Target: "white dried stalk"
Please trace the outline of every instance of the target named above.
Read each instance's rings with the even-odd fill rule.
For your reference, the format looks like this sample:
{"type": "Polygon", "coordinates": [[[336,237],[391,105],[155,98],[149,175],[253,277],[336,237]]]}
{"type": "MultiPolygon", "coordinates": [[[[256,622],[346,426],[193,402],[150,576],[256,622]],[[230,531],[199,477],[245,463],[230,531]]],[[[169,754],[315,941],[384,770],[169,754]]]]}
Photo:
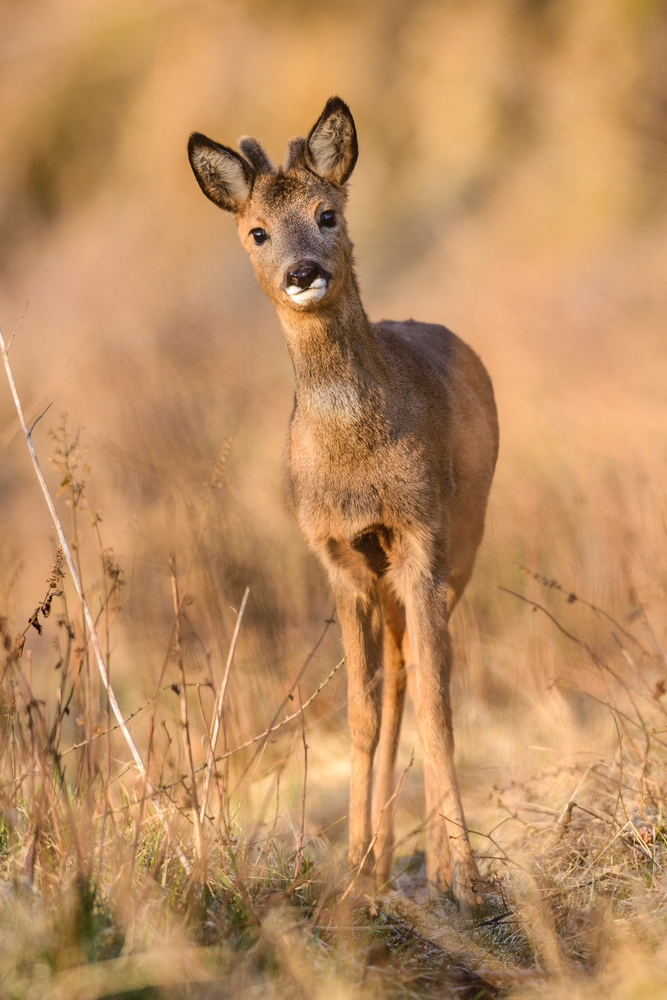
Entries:
{"type": "MultiPolygon", "coordinates": [[[[9,360],[8,351],[0,328],[0,351],[16,409],[26,440],[36,474],[50,513],[76,590],[81,602],[100,675],[108,696],[111,707],[138,769],[146,783],[146,790],[153,800],[157,813],[168,831],[167,816],[161,804],[156,797],[157,793],[147,774],[144,763],[122,714],[109,680],[98,638],[93,617],[86,598],[58,515],[40,466],[18,393],[9,360]]],[[[184,869],[189,873],[190,865],[181,847],[177,843],[177,852],[184,869]]]]}
{"type": "Polygon", "coordinates": [[[204,785],[200,810],[200,823],[203,824],[205,819],[209,794],[211,778],[215,752],[222,715],[224,701],[231,667],[243,616],[250,589],[246,587],[237,618],[229,650],[223,679],[216,699],[214,724],[209,746],[204,785]]]}

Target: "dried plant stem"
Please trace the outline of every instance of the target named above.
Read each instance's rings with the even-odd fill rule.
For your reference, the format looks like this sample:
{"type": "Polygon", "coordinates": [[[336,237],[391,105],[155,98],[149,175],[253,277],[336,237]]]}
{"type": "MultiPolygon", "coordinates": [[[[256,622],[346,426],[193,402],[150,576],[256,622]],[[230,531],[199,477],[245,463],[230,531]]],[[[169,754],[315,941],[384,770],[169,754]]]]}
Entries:
{"type": "Polygon", "coordinates": [[[276,831],[278,823],[280,808],[280,786],[281,770],[278,770],[276,777],[276,806],[274,819],[272,828],[267,841],[263,862],[258,881],[258,884],[261,885],[263,881],[264,875],[270,854],[274,844],[276,831]]]}
{"type": "MultiPolygon", "coordinates": [[[[257,742],[266,740],[269,735],[300,716],[305,709],[311,704],[347,660],[343,657],[297,711],[284,717],[281,721],[272,725],[267,729],[234,748],[214,758],[216,762],[225,760],[257,742]]],[[[161,785],[157,791],[161,794],[165,794],[172,788],[182,783],[182,778],[161,785]]],[[[154,702],[155,696],[127,717],[126,721],[130,721],[134,716],[154,702]]],[[[26,771],[23,775],[13,777],[11,782],[0,785],[0,789],[18,781],[23,781],[30,774],[26,771]]],[[[78,748],[83,744],[76,744],[61,752],[60,757],[78,748]]],[[[116,725],[111,730],[96,735],[90,739],[100,738],[120,727],[116,725]]],[[[143,798],[137,798],[123,806],[140,804],[143,798]]],[[[195,768],[195,773],[204,770],[207,765],[203,764],[195,768]]],[[[159,690],[163,691],[174,687],[170,683],[159,690]]]]}
{"type": "Polygon", "coordinates": [[[607,841],[598,852],[592,862],[594,865],[599,860],[611,844],[616,838],[612,837],[614,825],[617,821],[617,816],[619,804],[622,800],[623,766],[623,743],[618,723],[614,714],[612,712],[612,717],[616,727],[618,739],[619,751],[619,777],[616,798],[613,812],[607,836],[607,841]]]}
{"type": "MultiPolygon", "coordinates": [[[[329,674],[307,700],[300,709],[284,718],[279,722],[234,748],[214,758],[216,762],[225,760],[255,743],[266,740],[269,735],[300,716],[305,709],[309,706],[323,689],[331,680],[335,674],[346,661],[345,656],[336,665],[329,674]]],[[[160,785],[159,792],[166,793],[171,789],[182,783],[182,778],[160,785]]],[[[208,765],[202,764],[195,769],[195,773],[203,770],[208,765]]],[[[138,798],[127,804],[135,805],[143,800],[138,798]]],[[[19,781],[24,780],[28,773],[12,781],[19,781]]],[[[76,748],[71,746],[64,753],[76,748]]],[[[137,712],[148,706],[144,705],[137,712]]],[[[165,689],[173,685],[167,685],[165,689]]]]}
{"type": "MultiPolygon", "coordinates": [[[[215,761],[219,762],[225,760],[250,746],[254,743],[264,740],[274,732],[295,719],[301,715],[302,708],[286,716],[279,722],[273,724],[261,733],[256,735],[234,748],[214,757],[215,761]]],[[[303,711],[308,707],[346,661],[344,656],[316,689],[303,705],[303,711]]],[[[166,791],[180,783],[180,779],[160,787],[162,791],[166,791]]],[[[207,765],[200,765],[195,771],[203,770],[207,765]]]]}
{"type": "MultiPolygon", "coordinates": [[[[13,375],[3,335],[0,328],[0,351],[16,409],[25,437],[35,471],[46,502],[76,590],[81,602],[99,672],[111,706],[136,765],[146,782],[147,791],[155,795],[155,790],[147,774],[142,758],[126,724],[114,693],[109,682],[106,667],[91,612],[57,512],[41,469],[24,413],[13,375]]],[[[163,823],[167,826],[167,818],[161,803],[154,797],[154,805],[163,823]]],[[[178,847],[179,858],[185,869],[189,871],[190,865],[182,849],[178,847]]]]}
{"type": "MultiPolygon", "coordinates": [[[[107,736],[113,732],[120,728],[120,724],[116,724],[103,731],[95,734],[88,739],[74,744],[59,752],[60,758],[76,750],[89,743],[107,736]]],[[[155,701],[155,694],[150,699],[127,716],[124,720],[126,724],[155,701]]],[[[168,684],[161,688],[160,692],[173,688],[174,684],[168,684]]]]}
{"type": "Polygon", "coordinates": [[[304,753],[304,772],[302,796],[301,821],[298,845],[296,854],[294,874],[294,880],[298,878],[305,831],[305,817],[308,767],[308,746],[306,740],[305,722],[304,707],[302,702],[300,684],[298,690],[302,727],[302,738],[304,753]]]}
{"type": "Polygon", "coordinates": [[[576,798],[578,794],[583,787],[593,767],[592,763],[586,769],[575,789],[570,796],[568,801],[561,811],[558,821],[558,827],[556,833],[556,840],[561,841],[571,820],[574,807],[578,805],[576,798]]]}
{"type": "MultiPolygon", "coordinates": [[[[293,692],[303,677],[308,667],[316,654],[330,627],[335,621],[335,607],[329,617],[325,621],[324,628],[314,645],[305,659],[294,681],[279,706],[268,728],[264,734],[264,738],[268,736],[273,730],[281,712],[285,707],[293,692]]],[[[238,781],[236,787],[238,789],[255,761],[258,753],[262,756],[266,747],[263,745],[255,752],[247,764],[238,781]]],[[[298,711],[291,717],[295,718],[301,713],[298,711]]],[[[256,738],[249,742],[257,742],[256,738]]],[[[283,724],[288,720],[284,719],[283,724]]]]}
{"type": "Polygon", "coordinates": [[[222,717],[223,706],[232,663],[243,616],[249,593],[249,587],[246,587],[237,618],[229,650],[222,682],[217,695],[214,713],[213,729],[209,745],[201,807],[199,816],[200,824],[204,824],[208,802],[211,778],[214,761],[215,749],[222,717]]]}
{"type": "Polygon", "coordinates": [[[175,627],[174,644],[179,667],[181,718],[183,745],[190,773],[190,793],[195,835],[196,858],[200,861],[203,856],[203,848],[202,827],[200,818],[193,757],[188,716],[186,679],[184,662],[181,643],[180,615],[181,605],[179,597],[177,572],[175,555],[171,555],[171,573],[172,589],[175,617],[175,627]]]}

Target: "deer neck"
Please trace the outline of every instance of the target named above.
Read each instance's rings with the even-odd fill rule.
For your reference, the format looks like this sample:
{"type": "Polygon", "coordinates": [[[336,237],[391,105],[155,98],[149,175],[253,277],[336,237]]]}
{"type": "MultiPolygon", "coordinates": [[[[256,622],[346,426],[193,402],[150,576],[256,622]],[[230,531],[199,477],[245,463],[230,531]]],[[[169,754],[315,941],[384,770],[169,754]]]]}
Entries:
{"type": "Polygon", "coordinates": [[[330,425],[334,431],[339,425],[367,421],[371,414],[377,415],[382,402],[385,367],[378,342],[363,308],[356,283],[352,277],[347,294],[338,295],[338,300],[325,310],[298,313],[287,308],[278,310],[293,365],[295,378],[295,409],[301,419],[313,420],[322,426],[330,425]]]}

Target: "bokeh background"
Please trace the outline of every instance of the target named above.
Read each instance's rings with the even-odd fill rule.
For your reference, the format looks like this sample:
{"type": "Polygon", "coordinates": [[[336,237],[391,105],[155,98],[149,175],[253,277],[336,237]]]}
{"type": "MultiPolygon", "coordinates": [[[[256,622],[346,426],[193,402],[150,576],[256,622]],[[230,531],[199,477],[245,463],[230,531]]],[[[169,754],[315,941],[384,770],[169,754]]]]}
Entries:
{"type": "MultiPolygon", "coordinates": [[[[392,0],[315,4],[256,0],[4,0],[0,9],[0,322],[7,338],[30,303],[10,354],[29,419],[56,400],[34,431],[36,447],[45,468],[62,411],[88,453],[86,499],[126,580],[111,635],[112,671],[121,703],[127,713],[152,695],[169,649],[173,612],[169,565],[172,552],[183,578],[196,548],[183,640],[189,677],[218,684],[244,586],[251,592],[227,699],[228,740],[245,739],[269,722],[333,605],[323,572],[307,550],[283,497],[281,457],[293,379],[278,320],[257,286],[231,220],[203,198],[186,161],[186,137],[195,129],[229,145],[243,134],[256,134],[279,163],[288,137],[308,131],[330,94],[342,95],[356,116],[361,155],[350,185],[349,216],[364,301],[372,319],[410,317],[449,325],[480,353],[495,381],[502,446],[477,573],[452,623],[456,650],[456,729],[466,805],[473,826],[485,823],[494,784],[579,753],[610,753],[618,736],[610,718],[581,689],[604,696],[581,651],[500,585],[552,604],[567,625],[608,645],[609,631],[517,568],[525,565],[626,620],[641,608],[660,647],[665,637],[667,397],[667,4],[662,0],[392,0]],[[232,438],[222,485],[210,502],[201,544],[196,550],[212,471],[228,437],[232,438]]],[[[0,386],[0,614],[19,632],[42,595],[53,560],[53,535],[7,389],[0,386]]],[[[310,823],[321,827],[346,811],[348,755],[342,670],[310,709],[310,823]]],[[[47,700],[55,688],[53,618],[26,645],[35,690],[47,700]]],[[[330,630],[303,682],[304,699],[342,654],[337,628],[330,630]]],[[[179,769],[175,698],[163,701],[157,756],[179,769]]],[[[80,516],[80,552],[92,601],[100,591],[98,541],[80,516]]],[[[271,744],[265,758],[294,771],[293,801],[301,795],[297,731],[271,744]]],[[[418,764],[403,801],[406,822],[420,810],[418,764]]],[[[400,759],[407,761],[417,736],[408,717],[400,759]]],[[[67,723],[77,738],[76,711],[67,723]]]]}

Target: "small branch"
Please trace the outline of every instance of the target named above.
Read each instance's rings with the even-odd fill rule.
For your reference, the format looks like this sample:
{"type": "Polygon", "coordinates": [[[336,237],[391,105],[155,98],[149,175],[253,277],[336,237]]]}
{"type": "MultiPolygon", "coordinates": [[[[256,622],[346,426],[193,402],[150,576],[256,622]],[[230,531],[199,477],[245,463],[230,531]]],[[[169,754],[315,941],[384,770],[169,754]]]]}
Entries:
{"type": "MultiPolygon", "coordinates": [[[[86,739],[70,746],[64,750],[57,753],[60,758],[76,750],[121,728],[120,724],[117,724],[97,733],[86,739]]],[[[155,694],[149,700],[129,714],[124,720],[127,725],[133,718],[152,704],[155,699],[155,694]]],[[[177,691],[175,684],[167,684],[162,687],[159,693],[169,690],[177,691]]],[[[187,686],[195,686],[191,684],[187,686]]]]}
{"type": "Polygon", "coordinates": [[[5,350],[3,343],[3,353],[8,352],[19,329],[24,319],[28,309],[29,305],[29,300],[26,304],[24,311],[19,320],[5,350]]]}
{"type": "Polygon", "coordinates": [[[237,618],[229,650],[222,682],[217,695],[214,713],[213,729],[209,747],[201,806],[199,815],[200,823],[203,824],[206,815],[214,757],[221,722],[224,700],[228,683],[231,667],[245,609],[249,594],[249,587],[246,587],[237,618]]]}
{"type": "Polygon", "coordinates": [[[60,397],[55,397],[55,399],[51,401],[38,417],[34,421],[28,433],[28,436],[31,437],[34,429],[36,425],[45,415],[54,403],[60,397]]]}
{"type": "MultiPolygon", "coordinates": [[[[330,627],[335,621],[334,615],[335,613],[335,607],[329,618],[325,620],[324,629],[304,661],[296,677],[288,691],[278,708],[269,726],[264,735],[267,736],[276,728],[275,724],[280,714],[293,694],[292,693],[300,682],[322,643],[330,627]]],[[[237,783],[237,789],[248,772],[254,761],[257,755],[257,750],[248,763],[237,783]]],[[[245,744],[246,746],[253,742],[258,742],[254,739],[245,744]]],[[[265,748],[263,746],[259,751],[263,754],[265,748]]],[[[300,712],[296,712],[292,717],[294,719],[300,712]]],[[[283,720],[283,723],[288,720],[283,720]]]]}
{"type": "Polygon", "coordinates": [[[461,823],[441,813],[439,815],[448,822],[455,826],[458,826],[462,831],[459,837],[463,837],[466,833],[482,837],[490,841],[493,845],[498,850],[503,854],[504,858],[491,858],[497,860],[511,864],[518,868],[522,867],[517,862],[513,861],[503,847],[493,837],[490,833],[484,833],[462,825],[461,823]]]}
{"type": "Polygon", "coordinates": [[[300,709],[285,717],[282,721],[271,726],[262,733],[255,736],[233,749],[215,758],[216,762],[223,760],[241,751],[254,743],[264,739],[283,726],[297,718],[313,701],[326,685],[345,662],[347,658],[343,657],[336,665],[330,673],[307,700],[300,709]]]}
{"type": "Polygon", "coordinates": [[[543,612],[556,626],[564,635],[576,644],[587,651],[596,665],[601,666],[605,666],[588,644],[565,629],[555,617],[543,606],[536,601],[531,600],[516,592],[500,585],[498,589],[543,612]]]}
{"type": "MultiPolygon", "coordinates": [[[[308,707],[346,661],[345,657],[341,659],[299,710],[287,716],[280,722],[229,751],[214,758],[216,762],[224,760],[249,747],[254,743],[264,740],[271,734],[301,715],[302,711],[308,707]]],[[[182,784],[184,776],[176,780],[160,785],[158,789],[153,791],[153,794],[165,794],[173,788],[182,784]]],[[[151,797],[145,795],[126,802],[121,809],[112,810],[112,812],[119,812],[130,806],[137,805],[151,797]]],[[[422,829],[424,824],[420,824],[412,833],[397,842],[396,847],[408,840],[410,836],[417,835],[422,829]]],[[[154,702],[155,698],[152,699],[129,717],[127,721],[150,704],[154,702]]],[[[203,764],[195,769],[195,773],[202,771],[207,765],[203,764]]],[[[29,771],[20,778],[12,779],[16,781],[23,780],[29,775],[29,771]]],[[[77,744],[62,753],[68,753],[77,748],[77,744]]],[[[99,733],[90,739],[96,739],[107,733],[99,733]]],[[[160,691],[166,690],[174,685],[165,685],[160,691]]],[[[114,729],[121,728],[117,725],[114,729]]]]}
{"type": "MultiPolygon", "coordinates": [[[[73,745],[58,753],[59,758],[66,755],[86,745],[115,731],[120,728],[120,723],[110,727],[105,730],[95,734],[89,738],[73,745]]],[[[123,719],[127,725],[134,717],[153,703],[155,699],[155,694],[150,699],[123,719]]],[[[168,690],[177,691],[175,684],[167,684],[162,687],[158,693],[168,690]]],[[[199,688],[202,685],[191,682],[186,686],[199,688]]]]}
{"type": "Polygon", "coordinates": [[[649,656],[648,652],[634,635],[628,631],[605,610],[573,592],[568,592],[554,579],[549,579],[521,564],[516,564],[521,571],[534,579],[543,586],[551,589],[555,589],[564,595],[567,603],[571,604],[577,602],[592,611],[596,616],[605,618],[637,646],[644,656],[649,656]]]}
{"type": "MultiPolygon", "coordinates": [[[[125,722],[113,690],[109,681],[92,614],[87,600],[58,515],[39,463],[26,421],[14,379],[4,339],[0,328],[0,347],[7,377],[19,419],[22,427],[38,481],[51,515],[52,520],[78,595],[81,601],[84,617],[87,623],[99,672],[112,709],[125,738],[126,742],[138,769],[146,781],[147,789],[155,797],[155,790],[147,774],[142,758],[125,722]]],[[[154,806],[166,828],[167,818],[161,803],[154,797],[154,806]]],[[[178,850],[180,861],[187,872],[191,868],[180,846],[178,850]]]]}
{"type": "MultiPolygon", "coordinates": [[[[272,725],[266,730],[225,753],[215,756],[215,763],[225,760],[250,746],[254,743],[264,740],[274,732],[295,719],[301,715],[301,708],[295,712],[287,716],[280,722],[272,725]]],[[[304,710],[308,707],[345,662],[347,658],[343,657],[303,705],[304,710]]],[[[165,791],[181,783],[181,779],[162,786],[160,791],[165,791]]],[[[208,765],[204,764],[199,766],[196,770],[197,772],[202,770],[208,765]]]]}

